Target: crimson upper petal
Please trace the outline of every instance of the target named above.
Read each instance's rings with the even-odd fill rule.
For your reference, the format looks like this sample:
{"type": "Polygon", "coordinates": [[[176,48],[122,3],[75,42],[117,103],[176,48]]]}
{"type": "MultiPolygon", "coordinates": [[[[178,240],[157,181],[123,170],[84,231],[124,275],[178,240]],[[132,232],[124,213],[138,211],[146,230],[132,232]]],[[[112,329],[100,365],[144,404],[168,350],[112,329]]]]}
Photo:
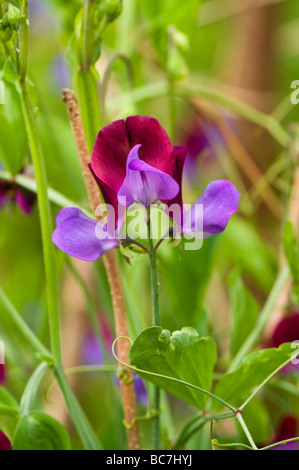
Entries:
{"type": "MultiPolygon", "coordinates": [[[[90,168],[100,188],[107,203],[112,203],[116,210],[116,195],[123,184],[126,177],[127,163],[127,159],[130,152],[136,145],[140,146],[139,156],[141,160],[145,162],[152,167],[165,173],[170,176],[181,186],[182,172],[186,151],[185,147],[173,147],[167,133],[155,118],[137,115],[128,117],[126,120],[118,120],[106,126],[99,132],[92,152],[90,168]]],[[[181,202],[181,190],[173,202],[181,202]]]]}

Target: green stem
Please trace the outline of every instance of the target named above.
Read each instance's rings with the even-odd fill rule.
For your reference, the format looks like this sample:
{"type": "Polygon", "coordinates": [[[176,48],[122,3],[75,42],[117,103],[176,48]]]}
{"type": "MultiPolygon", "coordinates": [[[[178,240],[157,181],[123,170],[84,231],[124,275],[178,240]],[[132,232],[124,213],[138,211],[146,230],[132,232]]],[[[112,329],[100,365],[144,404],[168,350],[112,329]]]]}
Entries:
{"type": "MultiPolygon", "coordinates": [[[[71,417],[84,444],[87,448],[94,449],[99,449],[100,447],[96,437],[77,400],[66,378],[62,365],[60,333],[59,303],[57,273],[54,246],[52,240],[52,234],[53,230],[52,223],[50,205],[48,197],[46,167],[32,106],[26,85],[26,77],[20,74],[21,98],[22,108],[27,134],[36,180],[42,239],[47,289],[47,301],[50,331],[51,351],[55,362],[54,371],[68,407],[71,417]]],[[[23,24],[21,42],[24,46],[20,53],[26,56],[19,61],[27,64],[28,40],[28,24],[27,17],[23,24]]],[[[27,12],[28,10],[28,0],[25,0],[24,4],[27,12]]],[[[19,73],[25,73],[19,70],[19,73]]]]}
{"type": "Polygon", "coordinates": [[[295,353],[291,356],[291,357],[279,366],[262,382],[246,400],[239,408],[241,412],[248,404],[259,392],[275,375],[287,365],[295,358],[299,355],[299,351],[295,353]]]}
{"type": "Polygon", "coordinates": [[[208,422],[231,418],[235,416],[235,413],[232,411],[225,413],[221,413],[214,415],[204,415],[198,416],[185,425],[179,435],[176,439],[174,445],[174,449],[182,449],[186,442],[198,432],[202,427],[202,426],[208,422]]]}
{"type": "Polygon", "coordinates": [[[76,72],[75,79],[77,94],[81,115],[86,141],[90,152],[91,152],[98,133],[102,126],[102,119],[100,111],[98,90],[95,76],[96,72],[92,66],[87,70],[80,70],[76,72]]]}
{"type": "MultiPolygon", "coordinates": [[[[195,85],[191,83],[185,84],[180,84],[176,83],[174,94],[178,97],[185,98],[199,97],[224,107],[232,112],[236,115],[264,129],[279,143],[285,148],[289,147],[290,136],[281,125],[277,119],[272,115],[268,115],[250,106],[243,102],[231,97],[212,88],[200,85],[195,85]]],[[[125,106],[127,102],[136,104],[157,98],[169,96],[169,87],[167,81],[162,81],[136,88],[132,93],[125,93],[111,102],[108,111],[112,113],[118,111],[121,106],[125,106]]]]}
{"type": "Polygon", "coordinates": [[[249,353],[259,339],[265,328],[277,301],[277,299],[283,287],[288,279],[290,275],[289,269],[287,265],[279,272],[273,287],[267,300],[260,314],[256,323],[255,327],[234,358],[231,364],[228,372],[233,371],[240,363],[245,355],[249,353]]]}
{"type": "Polygon", "coordinates": [[[250,444],[254,450],[258,450],[257,446],[256,446],[246,424],[243,419],[241,412],[237,412],[236,415],[236,417],[240,424],[250,444]]]}
{"type": "MultiPolygon", "coordinates": [[[[148,225],[148,232],[149,254],[150,261],[151,281],[152,290],[153,312],[153,326],[160,326],[161,320],[160,314],[159,297],[159,289],[158,274],[156,254],[151,234],[151,224],[149,220],[148,225]]],[[[159,388],[155,386],[153,394],[153,410],[157,412],[157,416],[153,420],[153,450],[159,450],[160,430],[160,418],[158,413],[160,408],[160,392],[159,388]]]]}
{"type": "Polygon", "coordinates": [[[0,286],[0,303],[4,308],[14,324],[23,335],[32,347],[40,354],[46,356],[50,358],[52,353],[46,348],[32,331],[26,323],[10,301],[0,286]]]}
{"type": "Polygon", "coordinates": [[[42,362],[34,371],[32,375],[27,383],[21,399],[20,406],[20,414],[23,416],[29,413],[33,406],[36,396],[38,387],[48,368],[48,364],[46,362],[42,362]]]}
{"type": "Polygon", "coordinates": [[[53,230],[52,225],[50,207],[47,190],[47,179],[44,159],[34,118],[32,106],[24,81],[21,85],[21,99],[24,118],[34,167],[37,186],[38,203],[40,216],[42,238],[47,289],[47,299],[50,328],[51,350],[56,362],[61,362],[60,325],[59,314],[58,287],[54,246],[52,240],[52,234],[53,230]]]}
{"type": "Polygon", "coordinates": [[[27,73],[28,51],[28,0],[25,0],[21,7],[24,14],[24,17],[22,21],[20,30],[19,35],[19,46],[17,54],[17,60],[19,75],[20,82],[24,82],[26,78],[27,73]]]}
{"type": "Polygon", "coordinates": [[[64,371],[61,365],[57,365],[54,369],[54,374],[56,378],[63,395],[69,411],[71,417],[79,435],[84,445],[87,450],[102,450],[98,440],[85,415],[81,407],[78,402],[76,397],[67,379],[64,371]]]}
{"type": "Polygon", "coordinates": [[[256,109],[251,107],[245,103],[225,94],[208,87],[196,84],[191,84],[177,86],[177,92],[178,96],[187,97],[197,96],[208,100],[228,109],[237,115],[267,130],[272,137],[285,148],[290,144],[290,136],[280,124],[272,115],[268,115],[256,109]]]}
{"type": "MultiPolygon", "coordinates": [[[[34,193],[37,193],[37,184],[36,180],[23,174],[17,175],[13,177],[9,172],[0,170],[0,179],[13,183],[17,183],[20,186],[34,193]]],[[[59,192],[49,187],[47,189],[48,198],[50,202],[62,208],[67,207],[76,207],[86,213],[89,217],[93,218],[93,214],[91,213],[83,207],[78,204],[65,196],[59,192]]]]}

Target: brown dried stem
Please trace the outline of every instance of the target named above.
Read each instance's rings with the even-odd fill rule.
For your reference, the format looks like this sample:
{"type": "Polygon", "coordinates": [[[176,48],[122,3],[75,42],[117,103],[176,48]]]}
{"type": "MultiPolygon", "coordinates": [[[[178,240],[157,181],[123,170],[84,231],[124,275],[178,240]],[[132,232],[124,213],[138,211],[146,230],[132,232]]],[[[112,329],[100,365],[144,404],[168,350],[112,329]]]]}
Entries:
{"type": "MultiPolygon", "coordinates": [[[[76,97],[73,91],[66,89],[62,90],[62,98],[66,105],[79,157],[83,175],[88,195],[92,209],[95,213],[97,208],[102,202],[98,186],[89,170],[88,165],[90,162],[90,155],[86,141],[76,97]]],[[[115,325],[116,337],[128,337],[129,335],[125,302],[121,280],[116,258],[114,252],[111,251],[102,256],[109,283],[113,306],[115,325]]],[[[135,394],[132,373],[128,368],[121,375],[121,393],[128,440],[128,445],[130,450],[136,450],[140,449],[140,442],[138,424],[136,420],[137,410],[135,394]]],[[[120,339],[117,344],[119,358],[124,363],[128,364],[129,360],[128,355],[130,346],[128,340],[120,339]]]]}

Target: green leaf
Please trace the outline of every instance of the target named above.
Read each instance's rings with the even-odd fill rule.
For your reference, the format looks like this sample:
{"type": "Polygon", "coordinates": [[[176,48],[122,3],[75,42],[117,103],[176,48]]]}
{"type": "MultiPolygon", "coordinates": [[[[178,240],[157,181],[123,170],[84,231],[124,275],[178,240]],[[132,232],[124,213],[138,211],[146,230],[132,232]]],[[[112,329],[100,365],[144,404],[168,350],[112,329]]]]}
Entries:
{"type": "MultiPolygon", "coordinates": [[[[217,384],[213,392],[214,394],[238,408],[248,396],[253,389],[263,383],[274,371],[294,354],[294,348],[292,348],[290,343],[284,343],[278,348],[273,348],[261,350],[252,353],[245,358],[240,366],[234,371],[223,376],[217,384]]],[[[217,407],[216,403],[213,407],[217,407]]]]}
{"type": "MultiPolygon", "coordinates": [[[[213,369],[217,359],[216,350],[216,345],[213,339],[209,337],[201,338],[195,329],[191,328],[184,328],[171,334],[168,330],[164,330],[160,327],[151,327],[141,332],[132,345],[129,356],[131,365],[143,370],[172,377],[192,384],[210,392],[212,381],[212,377],[213,369]]],[[[184,385],[165,378],[143,374],[138,372],[138,374],[163,389],[177,397],[203,410],[207,400],[207,396],[201,392],[184,385]]]]}
{"type": "Polygon", "coordinates": [[[3,71],[3,75],[5,79],[9,82],[16,82],[18,79],[19,78],[18,73],[11,57],[9,57],[6,61],[4,65],[3,71]]]}
{"type": "Polygon", "coordinates": [[[13,440],[13,450],[70,450],[70,440],[66,430],[57,420],[46,414],[40,411],[36,411],[22,417],[18,423],[15,432],[13,440]]]}
{"type": "Polygon", "coordinates": [[[293,230],[292,224],[289,220],[285,224],[283,232],[283,242],[285,255],[289,264],[290,269],[295,282],[299,283],[299,247],[296,239],[294,235],[293,230]]]}
{"type": "Polygon", "coordinates": [[[13,397],[7,390],[2,387],[0,387],[0,415],[15,415],[19,413],[19,407],[17,402],[13,397]]]}
{"type": "Polygon", "coordinates": [[[222,235],[221,244],[221,249],[227,259],[233,263],[241,261],[244,269],[244,274],[248,275],[257,285],[268,293],[272,286],[275,279],[275,274],[277,270],[277,258],[275,253],[269,248],[269,244],[265,243],[262,237],[254,226],[246,220],[237,217],[233,217],[222,235]]]}
{"type": "Polygon", "coordinates": [[[8,171],[13,175],[15,175],[23,168],[28,149],[28,145],[26,131],[21,106],[20,97],[14,85],[3,78],[2,78],[5,88],[5,103],[0,106],[0,127],[1,131],[0,148],[0,161],[2,161],[8,171]]]}
{"type": "Polygon", "coordinates": [[[238,266],[231,275],[230,278],[230,294],[231,316],[232,325],[231,334],[231,352],[233,357],[237,353],[242,345],[245,341],[255,325],[259,310],[259,305],[248,290],[244,286],[240,273],[240,269],[238,266]]]}
{"type": "MultiPolygon", "coordinates": [[[[243,418],[247,426],[254,441],[259,447],[265,445],[271,438],[271,417],[265,405],[260,401],[254,398],[245,408],[242,413],[243,418]]],[[[239,424],[239,431],[241,436],[244,436],[244,443],[248,442],[246,437],[244,434],[242,429],[239,424]]]]}

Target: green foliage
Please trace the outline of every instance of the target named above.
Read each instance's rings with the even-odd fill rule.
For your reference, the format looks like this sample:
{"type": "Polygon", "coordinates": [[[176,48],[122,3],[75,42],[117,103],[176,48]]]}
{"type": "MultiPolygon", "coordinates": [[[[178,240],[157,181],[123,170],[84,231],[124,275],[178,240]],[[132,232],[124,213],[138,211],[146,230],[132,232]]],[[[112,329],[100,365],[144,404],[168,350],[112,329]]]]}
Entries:
{"type": "Polygon", "coordinates": [[[0,4],[0,43],[6,43],[12,39],[16,31],[18,31],[21,22],[24,17],[23,12],[19,8],[12,4],[8,3],[7,11],[4,11],[0,4]]]}
{"type": "MultiPolygon", "coordinates": [[[[139,369],[175,378],[190,383],[203,389],[209,391],[212,384],[212,375],[214,366],[216,362],[216,345],[213,339],[208,337],[201,339],[196,330],[192,328],[184,328],[171,334],[168,330],[163,330],[159,327],[152,327],[142,331],[135,340],[131,348],[129,357],[131,364],[139,369]]],[[[156,385],[177,397],[203,410],[207,400],[207,396],[201,392],[190,388],[182,384],[158,376],[145,374],[138,372],[138,374],[156,385]]]]}
{"type": "Polygon", "coordinates": [[[254,327],[259,311],[259,306],[257,302],[251,294],[245,287],[241,277],[240,269],[238,266],[231,275],[230,278],[230,296],[231,318],[231,353],[234,357],[254,327]]]}
{"type": "MultiPolygon", "coordinates": [[[[20,96],[14,84],[2,77],[2,82],[4,83],[5,95],[5,103],[0,106],[0,126],[1,130],[0,149],[0,161],[2,161],[8,171],[13,175],[17,174],[23,168],[28,150],[28,143],[21,105],[20,96]]],[[[8,69],[12,71],[12,65],[10,61],[8,65],[5,67],[6,75],[11,76],[11,71],[8,75],[8,69]]]]}
{"type": "Polygon", "coordinates": [[[284,251],[293,279],[292,292],[293,290],[293,299],[298,306],[299,302],[299,247],[298,242],[294,234],[292,224],[289,220],[285,224],[283,232],[283,239],[284,251]]]}
{"type": "MultiPolygon", "coordinates": [[[[270,375],[294,354],[294,350],[289,343],[286,343],[281,345],[278,349],[273,348],[255,351],[244,358],[241,365],[232,372],[225,375],[220,379],[215,388],[213,393],[238,408],[254,388],[258,386],[270,375]]],[[[213,406],[217,408],[217,404],[213,406]]]]}
{"type": "Polygon", "coordinates": [[[19,407],[17,402],[14,398],[5,388],[1,387],[0,388],[0,415],[17,415],[18,413],[19,407]]]}
{"type": "Polygon", "coordinates": [[[13,450],[70,450],[70,440],[66,430],[59,422],[50,416],[40,411],[34,411],[29,414],[21,417],[17,425],[13,439],[13,450]]]}

